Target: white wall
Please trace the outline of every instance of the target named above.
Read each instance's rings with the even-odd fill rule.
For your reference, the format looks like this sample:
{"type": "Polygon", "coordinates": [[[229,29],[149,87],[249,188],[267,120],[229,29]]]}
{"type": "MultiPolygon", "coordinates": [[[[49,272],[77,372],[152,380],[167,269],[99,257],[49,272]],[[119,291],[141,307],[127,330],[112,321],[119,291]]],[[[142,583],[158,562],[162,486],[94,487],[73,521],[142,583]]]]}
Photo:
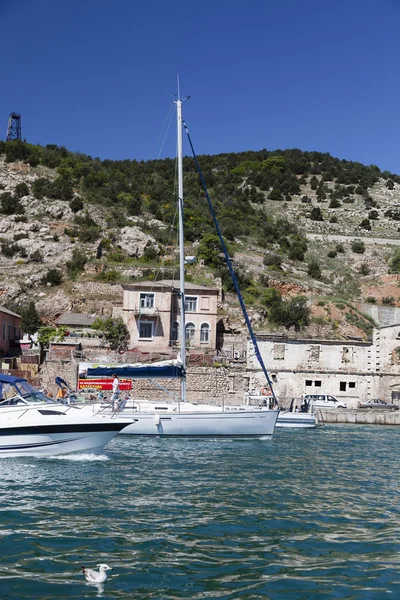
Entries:
{"type": "MultiPolygon", "coordinates": [[[[400,345],[400,325],[374,330],[372,342],[345,341],[297,340],[268,336],[257,338],[260,352],[273,383],[275,393],[282,398],[298,397],[304,393],[328,393],[347,401],[349,406],[356,406],[358,400],[380,397],[386,400],[391,400],[391,390],[400,390],[400,359],[397,365],[393,363],[393,350],[400,345]]],[[[250,389],[256,390],[266,382],[255,355],[253,345],[248,341],[248,369],[250,376],[250,389]]]]}

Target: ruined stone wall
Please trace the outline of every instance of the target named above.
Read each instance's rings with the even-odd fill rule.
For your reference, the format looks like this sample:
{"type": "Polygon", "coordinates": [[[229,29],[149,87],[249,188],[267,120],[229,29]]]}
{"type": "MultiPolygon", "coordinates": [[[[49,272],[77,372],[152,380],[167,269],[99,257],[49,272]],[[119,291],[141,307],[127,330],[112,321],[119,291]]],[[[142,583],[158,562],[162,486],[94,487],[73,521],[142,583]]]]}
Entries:
{"type": "MultiPolygon", "coordinates": [[[[239,404],[243,403],[244,392],[246,388],[248,379],[244,368],[189,367],[187,371],[187,400],[193,402],[214,404],[219,405],[223,402],[227,404],[239,404]]],[[[158,399],[160,400],[168,398],[168,394],[158,386],[167,390],[178,398],[180,393],[180,379],[156,379],[156,385],[146,379],[133,380],[133,395],[135,399],[142,400],[158,399]]],[[[58,391],[54,382],[57,375],[66,380],[75,390],[76,386],[78,365],[68,361],[56,360],[46,362],[42,365],[40,374],[43,386],[54,394],[58,391]]]]}
{"type": "MultiPolygon", "coordinates": [[[[247,381],[244,369],[233,369],[206,367],[189,367],[187,371],[186,386],[187,396],[187,400],[191,402],[205,403],[210,404],[219,405],[223,402],[227,404],[243,404],[244,388],[247,381]]],[[[168,394],[157,385],[167,390],[178,399],[180,394],[180,380],[162,379],[155,380],[156,385],[150,381],[145,379],[133,380],[133,396],[139,400],[164,399],[168,398],[168,394]]]]}
{"type": "Polygon", "coordinates": [[[226,332],[222,334],[223,341],[223,345],[222,350],[218,353],[222,356],[232,359],[242,360],[246,360],[247,353],[248,335],[247,331],[243,331],[238,333],[226,333],[226,332]]]}
{"type": "Polygon", "coordinates": [[[77,364],[75,364],[70,361],[56,360],[52,361],[45,361],[41,367],[40,374],[42,385],[46,390],[50,392],[55,396],[58,390],[58,388],[55,383],[55,378],[58,376],[65,380],[73,389],[76,389],[77,379],[77,364]]]}

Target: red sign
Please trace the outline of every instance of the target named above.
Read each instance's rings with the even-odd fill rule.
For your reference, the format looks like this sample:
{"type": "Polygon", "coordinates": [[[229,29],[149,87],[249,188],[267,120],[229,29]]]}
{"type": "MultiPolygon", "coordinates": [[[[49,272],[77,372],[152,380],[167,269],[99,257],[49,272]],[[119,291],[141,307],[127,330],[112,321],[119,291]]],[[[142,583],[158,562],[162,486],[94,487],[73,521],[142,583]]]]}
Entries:
{"type": "MultiPolygon", "coordinates": [[[[106,391],[112,391],[113,378],[94,378],[92,379],[78,379],[78,390],[90,389],[94,389],[106,391]]],[[[119,379],[119,389],[123,391],[132,390],[132,379],[119,379]]]]}

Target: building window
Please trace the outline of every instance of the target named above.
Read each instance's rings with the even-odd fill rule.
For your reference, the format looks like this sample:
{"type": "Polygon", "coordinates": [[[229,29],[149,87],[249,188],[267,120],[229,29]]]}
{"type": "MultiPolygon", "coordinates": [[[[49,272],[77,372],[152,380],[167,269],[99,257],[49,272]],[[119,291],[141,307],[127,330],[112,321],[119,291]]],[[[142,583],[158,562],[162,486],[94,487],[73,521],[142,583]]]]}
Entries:
{"type": "Polygon", "coordinates": [[[154,323],[150,321],[140,321],[139,324],[139,339],[153,339],[153,335],[154,323]]]}
{"type": "Polygon", "coordinates": [[[10,323],[8,326],[8,339],[11,340],[12,338],[12,326],[10,323]]]}
{"type": "Polygon", "coordinates": [[[179,326],[178,322],[173,322],[171,328],[171,341],[172,343],[176,343],[178,341],[179,333],[179,326]]]}
{"type": "Polygon", "coordinates": [[[276,343],[278,344],[274,344],[273,353],[273,359],[276,360],[284,360],[285,356],[285,344],[280,344],[276,343]]]}
{"type": "Polygon", "coordinates": [[[346,391],[346,382],[340,382],[340,386],[339,387],[340,391],[346,391]]]}
{"type": "Polygon", "coordinates": [[[320,387],[322,386],[322,382],[321,380],[318,380],[314,381],[314,386],[316,387],[320,387]]]}
{"type": "Polygon", "coordinates": [[[154,302],[155,294],[153,293],[140,293],[140,308],[154,308],[154,302]]]}
{"type": "Polygon", "coordinates": [[[186,326],[186,341],[190,342],[194,340],[195,334],[195,325],[192,323],[187,323],[186,326]]]}
{"type": "Polygon", "coordinates": [[[348,385],[349,389],[354,389],[356,387],[356,383],[354,382],[349,382],[348,385]]]}
{"type": "Polygon", "coordinates": [[[306,380],[305,382],[305,386],[308,387],[312,386],[312,380],[306,380]]]}
{"type": "Polygon", "coordinates": [[[320,346],[311,346],[309,349],[309,360],[318,362],[320,359],[320,346]]]}
{"type": "Polygon", "coordinates": [[[208,343],[210,339],[210,327],[208,323],[204,323],[201,325],[200,334],[200,342],[203,343],[208,343]]]}
{"type": "Polygon", "coordinates": [[[3,323],[3,340],[7,339],[6,338],[6,336],[7,328],[6,323],[3,323]]]}
{"type": "Polygon", "coordinates": [[[186,296],[185,299],[185,312],[197,312],[197,297],[193,296],[186,296]]]}
{"type": "Polygon", "coordinates": [[[349,363],[353,362],[353,347],[343,347],[342,352],[342,363],[349,363]]]}
{"type": "Polygon", "coordinates": [[[200,299],[200,309],[202,310],[209,311],[210,309],[210,297],[208,297],[202,296],[200,299]]]}
{"type": "Polygon", "coordinates": [[[19,336],[18,329],[15,325],[14,328],[14,339],[17,340],[19,339],[19,336]]]}

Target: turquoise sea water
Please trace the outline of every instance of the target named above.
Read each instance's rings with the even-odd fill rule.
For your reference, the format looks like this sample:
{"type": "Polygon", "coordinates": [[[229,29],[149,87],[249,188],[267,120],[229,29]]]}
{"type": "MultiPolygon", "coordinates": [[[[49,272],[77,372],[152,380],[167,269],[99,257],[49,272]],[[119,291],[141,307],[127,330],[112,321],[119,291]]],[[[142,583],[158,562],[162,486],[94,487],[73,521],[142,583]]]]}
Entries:
{"type": "Polygon", "coordinates": [[[272,440],[212,440],[138,439],[120,435],[107,447],[107,457],[87,457],[43,459],[4,459],[0,460],[0,599],[75,599],[100,597],[104,599],[232,599],[236,598],[284,600],[317,599],[375,599],[400,597],[400,477],[397,460],[400,453],[400,428],[329,426],[313,431],[277,430],[272,440]],[[92,567],[104,561],[114,568],[103,589],[87,585],[80,570],[81,564],[92,567]]]}

